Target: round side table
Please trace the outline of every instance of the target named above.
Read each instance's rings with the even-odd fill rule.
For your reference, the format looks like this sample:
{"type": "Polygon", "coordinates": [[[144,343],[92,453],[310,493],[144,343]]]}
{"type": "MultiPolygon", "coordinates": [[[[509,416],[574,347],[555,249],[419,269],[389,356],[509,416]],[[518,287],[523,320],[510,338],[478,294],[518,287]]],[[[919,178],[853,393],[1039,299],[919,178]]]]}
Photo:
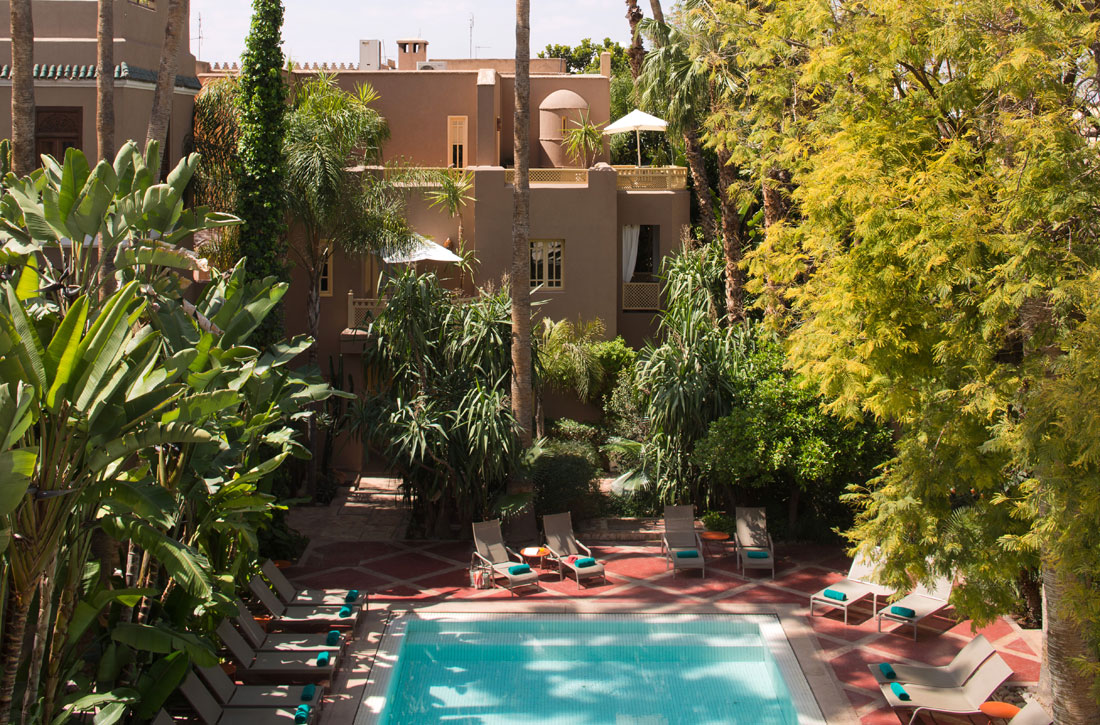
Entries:
{"type": "Polygon", "coordinates": [[[700,539],[703,541],[708,553],[711,553],[711,546],[716,545],[720,545],[724,546],[724,543],[730,539],[730,535],[726,532],[714,531],[705,531],[700,534],[700,539]]]}
{"type": "Polygon", "coordinates": [[[526,560],[531,559],[537,559],[538,563],[532,565],[542,571],[545,558],[551,552],[545,547],[527,547],[520,551],[521,556],[526,560]]]}

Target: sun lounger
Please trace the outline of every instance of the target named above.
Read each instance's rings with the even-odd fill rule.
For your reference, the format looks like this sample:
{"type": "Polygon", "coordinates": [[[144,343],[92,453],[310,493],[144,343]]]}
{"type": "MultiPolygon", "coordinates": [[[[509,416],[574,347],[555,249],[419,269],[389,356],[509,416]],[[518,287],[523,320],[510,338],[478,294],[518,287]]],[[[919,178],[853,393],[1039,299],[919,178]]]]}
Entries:
{"type": "Polygon", "coordinates": [[[1027,705],[1009,721],[1008,725],[1052,725],[1054,721],[1052,717],[1038,703],[1033,701],[1027,705]]]}
{"type": "Polygon", "coordinates": [[[844,624],[848,624],[848,608],[868,595],[872,595],[872,614],[878,611],[877,602],[878,596],[887,596],[894,592],[889,588],[872,581],[876,566],[867,556],[859,555],[853,561],[846,579],[830,585],[814,594],[810,598],[811,617],[814,615],[815,606],[844,609],[844,624]],[[832,592],[834,596],[829,596],[826,592],[832,592]],[[844,598],[837,598],[842,594],[844,598]]]}
{"type": "Polygon", "coordinates": [[[978,635],[959,651],[950,664],[942,667],[888,663],[894,674],[893,678],[888,677],[877,663],[869,665],[869,669],[879,684],[888,685],[893,682],[931,687],[950,688],[963,686],[984,662],[995,653],[995,649],[983,635],[978,635]]]}
{"type": "Polygon", "coordinates": [[[223,644],[237,662],[240,674],[262,679],[276,679],[281,683],[298,683],[315,682],[333,678],[340,656],[327,652],[304,652],[256,651],[251,648],[239,632],[227,621],[223,621],[216,631],[223,644]]]}
{"type": "Polygon", "coordinates": [[[540,588],[538,574],[528,567],[524,572],[521,567],[526,566],[521,557],[504,544],[499,519],[473,524],[473,533],[476,549],[471,556],[471,570],[483,572],[495,585],[503,581],[503,586],[515,595],[517,590],[529,587],[540,588]]]}
{"type": "Polygon", "coordinates": [[[917,640],[917,626],[920,621],[946,607],[953,587],[953,579],[944,577],[934,581],[931,586],[918,585],[912,592],[901,599],[886,606],[876,614],[877,628],[881,632],[882,620],[885,619],[913,627],[913,639],[917,640]],[[898,613],[896,608],[913,610],[912,616],[898,613]]]}
{"type": "Polygon", "coordinates": [[[290,725],[296,723],[309,723],[317,721],[312,710],[305,711],[304,717],[297,718],[297,711],[270,707],[252,708],[223,708],[206,688],[193,671],[187,677],[179,688],[205,725],[290,725]]]}
{"type": "Polygon", "coordinates": [[[962,687],[948,688],[896,683],[879,685],[883,695],[891,707],[898,709],[909,709],[913,711],[908,724],[916,723],[923,713],[938,713],[960,715],[980,714],[980,707],[998,687],[1012,675],[1012,670],[999,655],[995,654],[986,660],[962,687]],[[894,690],[895,686],[903,688],[909,699],[904,701],[894,690]]]}
{"type": "Polygon", "coordinates": [[[666,559],[666,569],[671,567],[674,571],[698,569],[705,578],[705,561],[701,540],[695,528],[693,509],[689,504],[681,506],[666,506],[662,539],[662,552],[666,559]]]}
{"type": "Polygon", "coordinates": [[[348,604],[359,606],[365,604],[367,599],[367,594],[365,590],[344,589],[296,589],[275,564],[272,560],[267,560],[261,567],[261,571],[282,602],[287,605],[332,605],[341,606],[348,604]]]}
{"type": "Polygon", "coordinates": [[[316,685],[238,685],[219,667],[198,667],[198,674],[223,707],[232,708],[246,707],[255,708],[266,708],[271,707],[295,711],[305,702],[315,713],[320,707],[324,692],[323,686],[316,685]]]}
{"type": "Polygon", "coordinates": [[[749,569],[770,569],[773,580],[775,573],[775,557],[773,540],[767,529],[765,508],[740,508],[735,509],[736,529],[735,543],[740,567],[743,573],[749,569]]]}
{"type": "Polygon", "coordinates": [[[572,528],[570,512],[548,515],[543,516],[543,524],[546,547],[551,552],[550,559],[558,564],[560,578],[564,579],[567,572],[573,575],[579,588],[582,579],[601,578],[605,584],[607,580],[604,567],[601,563],[595,562],[590,549],[576,539],[572,528]],[[585,566],[578,566],[577,562],[587,563],[585,566]],[[587,559],[593,559],[592,563],[585,562],[587,559]]]}
{"type": "Polygon", "coordinates": [[[292,652],[307,652],[330,651],[334,654],[341,652],[351,638],[352,630],[332,630],[328,632],[298,633],[293,632],[277,633],[266,633],[243,603],[238,600],[237,604],[239,615],[235,619],[245,638],[253,649],[262,651],[266,650],[292,652]]]}
{"type": "Polygon", "coordinates": [[[280,601],[268,585],[256,576],[249,581],[249,590],[276,619],[275,626],[281,629],[290,629],[302,631],[314,631],[322,629],[338,629],[349,628],[354,630],[363,606],[362,604],[328,605],[295,605],[289,606],[280,601]]]}

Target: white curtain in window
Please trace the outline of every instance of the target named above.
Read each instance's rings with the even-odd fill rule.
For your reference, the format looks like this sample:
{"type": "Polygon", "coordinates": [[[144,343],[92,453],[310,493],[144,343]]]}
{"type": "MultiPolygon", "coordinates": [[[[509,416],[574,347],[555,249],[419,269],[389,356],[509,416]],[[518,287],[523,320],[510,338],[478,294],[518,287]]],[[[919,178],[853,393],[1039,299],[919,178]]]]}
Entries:
{"type": "Polygon", "coordinates": [[[624,225],[622,231],[622,240],[623,250],[622,261],[623,267],[622,271],[623,277],[623,282],[630,282],[633,276],[638,254],[640,227],[639,225],[624,225]]]}

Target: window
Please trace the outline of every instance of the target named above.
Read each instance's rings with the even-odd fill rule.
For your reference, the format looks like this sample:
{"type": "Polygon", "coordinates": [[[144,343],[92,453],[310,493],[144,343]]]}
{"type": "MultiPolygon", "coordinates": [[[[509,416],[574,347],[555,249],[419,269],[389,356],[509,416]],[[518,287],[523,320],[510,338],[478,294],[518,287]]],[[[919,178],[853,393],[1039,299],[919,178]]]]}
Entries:
{"type": "Polygon", "coordinates": [[[319,292],[321,297],[331,297],[333,284],[332,275],[332,257],[328,256],[322,265],[319,282],[319,292]]]}
{"type": "Polygon", "coordinates": [[[59,160],[63,160],[66,148],[82,148],[82,129],[83,111],[82,107],[40,107],[36,109],[35,124],[35,147],[36,155],[48,154],[59,160]]]}
{"type": "Polygon", "coordinates": [[[448,116],[448,165],[453,168],[465,168],[467,161],[465,150],[467,142],[467,116],[448,116]]]}
{"type": "Polygon", "coordinates": [[[541,286],[546,289],[561,289],[563,285],[563,264],[562,260],[563,246],[563,240],[531,240],[531,287],[541,286]]]}
{"type": "Polygon", "coordinates": [[[639,230],[638,249],[633,275],[631,282],[656,282],[660,264],[659,225],[641,225],[639,230]]]}

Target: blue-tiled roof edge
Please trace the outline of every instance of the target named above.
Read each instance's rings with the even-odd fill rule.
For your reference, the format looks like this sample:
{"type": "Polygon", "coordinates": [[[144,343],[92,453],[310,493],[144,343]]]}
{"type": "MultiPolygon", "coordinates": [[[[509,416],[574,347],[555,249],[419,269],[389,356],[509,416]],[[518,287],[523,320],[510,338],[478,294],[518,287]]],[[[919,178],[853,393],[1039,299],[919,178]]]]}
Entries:
{"type": "MultiPolygon", "coordinates": [[[[42,80],[87,80],[96,78],[96,66],[92,65],[35,64],[32,74],[35,79],[42,80]]],[[[155,84],[157,77],[156,71],[131,65],[124,62],[115,66],[114,77],[119,80],[133,80],[146,83],[155,84]]],[[[201,90],[201,84],[197,77],[176,74],[175,87],[196,90],[201,90]]],[[[11,65],[5,64],[0,67],[0,80],[11,80],[11,65]]]]}

